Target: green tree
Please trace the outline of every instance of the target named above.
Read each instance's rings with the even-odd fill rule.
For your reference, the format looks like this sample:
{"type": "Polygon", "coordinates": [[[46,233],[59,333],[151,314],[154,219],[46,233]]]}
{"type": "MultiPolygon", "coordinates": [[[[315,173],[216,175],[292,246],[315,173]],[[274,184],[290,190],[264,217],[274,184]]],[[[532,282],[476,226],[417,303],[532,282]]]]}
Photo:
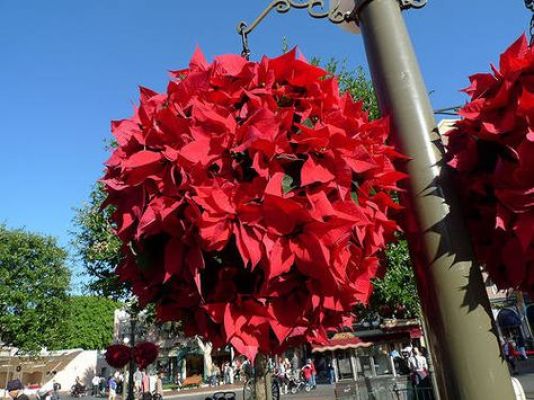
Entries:
{"type": "Polygon", "coordinates": [[[69,299],[68,306],[68,310],[62,334],[62,348],[82,348],[88,350],[103,349],[111,343],[113,338],[114,320],[114,311],[122,305],[110,299],[93,296],[74,296],[69,299]]]}
{"type": "MultiPolygon", "coordinates": [[[[356,100],[363,102],[363,107],[368,113],[371,121],[380,117],[380,113],[373,86],[365,73],[363,67],[359,66],[355,70],[348,69],[345,62],[341,62],[335,59],[330,59],[323,67],[332,75],[337,76],[340,91],[344,93],[347,92],[356,100]]],[[[317,65],[321,63],[320,58],[314,58],[311,62],[317,65]]]]}
{"type": "Polygon", "coordinates": [[[31,233],[21,229],[8,229],[5,225],[0,225],[0,339],[5,345],[17,347],[22,350],[30,352],[39,350],[43,347],[55,348],[60,347],[62,322],[64,318],[66,311],[70,278],[70,273],[65,264],[67,254],[57,243],[54,238],[31,233]]]}
{"type": "MultiPolygon", "coordinates": [[[[403,318],[409,318],[418,317],[420,310],[420,305],[413,270],[406,240],[399,237],[399,241],[389,245],[385,253],[386,269],[383,277],[373,280],[374,291],[368,307],[358,309],[358,315],[364,318],[378,314],[385,317],[392,316],[403,318]]],[[[362,67],[352,70],[347,69],[346,64],[332,59],[323,67],[338,78],[339,86],[341,91],[350,93],[354,99],[362,101],[364,109],[368,112],[370,119],[375,119],[381,116],[374,90],[362,67]]],[[[318,64],[320,60],[316,59],[314,63],[318,64]]]]}
{"type": "Polygon", "coordinates": [[[386,252],[386,260],[387,262],[386,271],[383,277],[379,279],[375,279],[373,283],[374,291],[371,300],[371,307],[384,316],[393,315],[397,317],[408,318],[413,318],[418,316],[420,312],[420,305],[413,270],[406,240],[399,240],[398,242],[390,244],[386,252]]]}
{"type": "Polygon", "coordinates": [[[85,270],[84,275],[90,278],[86,288],[93,294],[110,298],[116,300],[124,299],[129,292],[129,287],[118,279],[115,273],[115,269],[121,260],[121,242],[115,235],[109,219],[113,211],[111,207],[100,209],[106,196],[101,184],[96,184],[90,194],[89,202],[76,210],[76,215],[74,219],[75,230],[73,236],[72,244],[85,270]]]}

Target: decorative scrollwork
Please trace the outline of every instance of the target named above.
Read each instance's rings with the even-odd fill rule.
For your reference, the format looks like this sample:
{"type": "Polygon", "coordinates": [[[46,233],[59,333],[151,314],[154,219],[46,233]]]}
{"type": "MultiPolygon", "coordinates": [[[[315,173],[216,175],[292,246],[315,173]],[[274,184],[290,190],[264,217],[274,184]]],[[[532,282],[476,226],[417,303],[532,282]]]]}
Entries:
{"type": "Polygon", "coordinates": [[[534,0],[524,0],[525,6],[525,7],[533,13],[530,23],[529,34],[530,32],[530,45],[533,46],[534,44],[534,0]]]}
{"type": "Polygon", "coordinates": [[[244,57],[248,58],[250,54],[250,50],[248,46],[248,36],[259,24],[273,9],[280,13],[286,13],[293,8],[298,9],[307,9],[310,16],[317,19],[327,18],[333,23],[338,24],[347,20],[349,14],[340,10],[339,0],[335,7],[330,8],[325,4],[325,0],[273,0],[250,25],[243,21],[239,22],[237,29],[242,38],[243,49],[242,54],[244,57]]]}
{"type": "Polygon", "coordinates": [[[403,9],[416,8],[416,9],[424,7],[427,3],[427,0],[400,0],[401,9],[403,9]]]}
{"type": "MultiPolygon", "coordinates": [[[[237,29],[242,38],[242,43],[243,47],[242,54],[245,58],[249,59],[250,51],[248,41],[248,36],[271,11],[275,10],[279,13],[288,13],[292,8],[299,9],[307,9],[309,15],[314,18],[320,19],[327,18],[331,22],[337,24],[350,21],[356,22],[359,9],[372,0],[355,0],[355,6],[354,10],[347,12],[341,10],[340,4],[340,0],[338,0],[335,7],[330,8],[325,4],[326,0],[273,0],[259,15],[250,25],[243,21],[239,22],[237,29]]],[[[421,8],[425,6],[428,0],[396,0],[399,2],[401,9],[416,8],[421,8]]],[[[534,9],[534,0],[525,0],[525,4],[530,3],[534,9]]]]}

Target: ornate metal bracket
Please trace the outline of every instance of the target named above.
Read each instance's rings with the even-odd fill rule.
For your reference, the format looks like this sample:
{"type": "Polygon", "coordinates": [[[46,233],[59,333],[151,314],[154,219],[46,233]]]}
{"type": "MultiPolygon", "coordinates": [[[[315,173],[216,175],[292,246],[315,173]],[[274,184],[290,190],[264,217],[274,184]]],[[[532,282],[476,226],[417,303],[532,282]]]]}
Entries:
{"type": "Polygon", "coordinates": [[[271,11],[275,10],[279,13],[287,13],[291,8],[300,9],[307,9],[308,13],[311,17],[319,19],[326,18],[333,23],[338,24],[346,21],[350,13],[345,13],[340,10],[339,0],[337,6],[330,9],[325,3],[325,0],[309,0],[305,1],[299,0],[273,0],[250,25],[243,21],[239,22],[237,29],[238,33],[241,35],[243,47],[242,56],[248,58],[250,54],[250,49],[248,45],[248,36],[271,11]]]}
{"type": "Polygon", "coordinates": [[[530,22],[529,35],[530,33],[530,45],[533,46],[534,44],[534,0],[524,0],[525,6],[525,7],[533,13],[533,15],[530,22]]]}
{"type": "MultiPolygon", "coordinates": [[[[335,24],[352,21],[357,22],[357,14],[360,9],[371,0],[354,0],[355,6],[353,10],[348,12],[344,12],[340,10],[340,0],[337,1],[337,6],[330,8],[325,5],[325,0],[273,0],[250,25],[241,20],[236,28],[242,39],[242,56],[248,59],[250,55],[250,50],[248,42],[248,36],[272,10],[282,13],[287,13],[291,8],[300,9],[307,9],[309,15],[314,18],[319,19],[328,18],[329,21],[335,24]]],[[[426,5],[428,0],[396,0],[399,2],[401,9],[417,8],[421,8],[426,5]]],[[[529,1],[534,2],[534,0],[525,0],[525,2],[529,1]]]]}
{"type": "Polygon", "coordinates": [[[426,5],[428,1],[426,0],[399,0],[400,5],[401,9],[405,9],[414,8],[416,9],[424,7],[426,5]]]}

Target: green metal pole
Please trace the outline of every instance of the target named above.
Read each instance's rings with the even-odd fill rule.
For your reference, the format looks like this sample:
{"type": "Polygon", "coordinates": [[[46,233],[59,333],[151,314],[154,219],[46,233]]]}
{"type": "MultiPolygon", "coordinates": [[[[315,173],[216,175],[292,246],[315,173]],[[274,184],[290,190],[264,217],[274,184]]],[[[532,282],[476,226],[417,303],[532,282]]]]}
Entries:
{"type": "Polygon", "coordinates": [[[429,339],[442,400],[506,400],[515,398],[509,373],[500,353],[496,331],[479,266],[474,261],[470,243],[446,169],[441,167],[443,152],[429,99],[401,13],[399,0],[356,0],[357,16],[362,33],[373,80],[382,114],[390,117],[397,148],[412,159],[405,165],[409,177],[406,183],[407,193],[404,203],[408,210],[407,232],[411,256],[415,265],[418,287],[429,330],[429,339]]]}

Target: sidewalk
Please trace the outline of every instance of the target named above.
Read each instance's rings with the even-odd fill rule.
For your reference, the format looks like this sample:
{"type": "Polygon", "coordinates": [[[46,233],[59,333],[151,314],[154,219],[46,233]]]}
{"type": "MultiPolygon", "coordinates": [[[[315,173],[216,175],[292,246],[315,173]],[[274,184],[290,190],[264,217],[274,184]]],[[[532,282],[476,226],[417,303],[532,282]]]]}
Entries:
{"type": "Polygon", "coordinates": [[[534,399],[534,373],[528,373],[524,374],[520,374],[515,376],[520,382],[523,387],[523,389],[525,393],[527,399],[534,399]]]}
{"type": "Polygon", "coordinates": [[[229,391],[233,391],[237,393],[243,391],[243,384],[235,384],[231,385],[222,385],[213,387],[207,386],[202,386],[198,388],[190,389],[186,389],[178,391],[164,391],[164,398],[167,399],[184,398],[189,396],[204,395],[208,395],[218,391],[223,391],[221,392],[229,391]]]}

